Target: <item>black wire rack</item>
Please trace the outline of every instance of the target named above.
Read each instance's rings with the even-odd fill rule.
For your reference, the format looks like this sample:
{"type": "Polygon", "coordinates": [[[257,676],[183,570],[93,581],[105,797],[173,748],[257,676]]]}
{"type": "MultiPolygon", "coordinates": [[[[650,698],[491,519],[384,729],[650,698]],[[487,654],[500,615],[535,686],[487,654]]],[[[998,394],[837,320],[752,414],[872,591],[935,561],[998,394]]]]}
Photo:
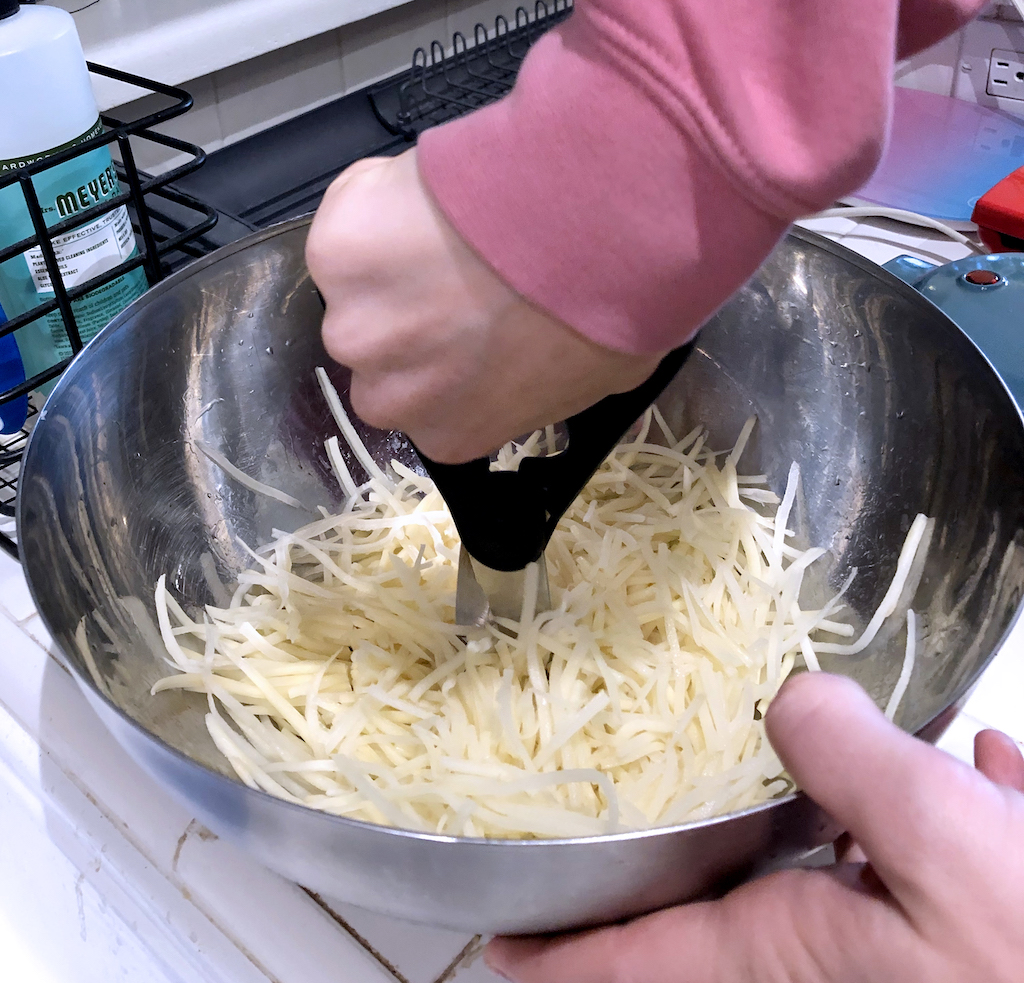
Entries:
{"type": "MultiPolygon", "coordinates": [[[[50,313],[59,310],[72,353],[16,386],[0,392],[0,406],[30,394],[27,425],[18,433],[0,438],[0,516],[13,517],[20,461],[41,401],[34,390],[58,377],[84,346],[72,302],[141,266],[151,287],[169,273],[173,257],[198,255],[189,245],[214,226],[218,215],[212,207],[168,185],[201,166],[206,157],[202,148],[151,129],[190,110],[193,101],[187,91],[89,62],[89,72],[168,98],[170,105],[129,122],[101,113],[104,131],[85,142],[32,163],[0,179],[0,189],[18,184],[33,225],[33,235],[0,249],[0,264],[36,248],[41,252],[54,297],[0,324],[1,338],[50,313]],[[116,145],[116,171],[124,189],[120,193],[48,227],[32,178],[43,171],[104,146],[116,145]],[[65,288],[52,240],[123,206],[129,209],[139,253],[87,282],[65,288]],[[155,177],[137,168],[132,141],[148,141],[186,156],[185,162],[155,177]]],[[[16,542],[8,532],[0,531],[0,548],[17,558],[16,542]]]]}
{"type": "Polygon", "coordinates": [[[531,46],[549,29],[569,17],[573,10],[573,0],[536,0],[532,12],[526,7],[518,7],[511,19],[499,14],[491,31],[483,24],[476,25],[471,39],[461,32],[454,33],[450,48],[435,40],[428,48],[416,48],[411,69],[404,79],[380,84],[370,90],[370,99],[376,116],[389,132],[411,141],[427,128],[468,113],[502,97],[511,90],[522,62],[531,46]]]}
{"type": "MultiPolygon", "coordinates": [[[[55,292],[54,298],[0,325],[1,337],[52,311],[61,311],[72,354],[17,386],[0,392],[0,407],[31,392],[26,425],[19,433],[0,438],[0,517],[13,517],[21,457],[43,401],[33,390],[60,375],[83,345],[71,301],[141,266],[151,287],[179,265],[224,244],[207,235],[220,215],[243,232],[315,207],[328,183],[338,171],[362,156],[399,153],[430,127],[465,114],[503,97],[512,87],[528,50],[545,32],[572,15],[573,0],[539,0],[530,8],[521,5],[511,17],[498,16],[491,28],[477,23],[471,37],[457,31],[447,46],[439,40],[414,52],[410,70],[340,101],[368,99],[373,133],[360,140],[348,134],[343,155],[331,144],[327,172],[311,176],[299,187],[268,191],[238,220],[236,205],[217,200],[215,172],[194,174],[206,158],[201,148],[151,129],[188,111],[193,101],[184,90],[90,63],[90,71],[169,98],[170,106],[130,122],[102,114],[105,132],[85,143],[19,170],[16,175],[0,178],[0,189],[19,181],[34,228],[34,235],[0,250],[0,263],[33,248],[40,248],[55,292]],[[118,177],[126,189],[117,196],[77,213],[73,218],[46,228],[31,176],[101,146],[116,144],[118,177]],[[140,254],[94,279],[69,289],[62,284],[51,239],[123,205],[129,208],[140,254]],[[187,156],[187,162],[154,178],[137,168],[131,141],[145,140],[187,156]]],[[[237,156],[258,153],[249,143],[275,136],[292,146],[303,121],[297,118],[218,152],[210,162],[237,166],[237,156]]],[[[17,557],[17,546],[11,536],[0,528],[0,548],[17,557]]],[[[309,116],[333,112],[329,104],[309,116]]],[[[277,145],[272,157],[289,155],[277,145]]],[[[332,118],[329,129],[342,124],[332,118]]]]}

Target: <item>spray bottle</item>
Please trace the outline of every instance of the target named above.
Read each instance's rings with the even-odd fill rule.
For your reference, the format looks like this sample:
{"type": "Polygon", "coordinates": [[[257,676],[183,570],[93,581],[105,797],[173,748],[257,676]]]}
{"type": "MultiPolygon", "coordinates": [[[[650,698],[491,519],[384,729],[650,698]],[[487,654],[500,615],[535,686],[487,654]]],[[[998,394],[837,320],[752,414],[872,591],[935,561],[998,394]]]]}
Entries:
{"type": "MultiPolygon", "coordinates": [[[[20,5],[17,0],[0,0],[0,92],[4,92],[4,107],[0,117],[0,177],[81,143],[103,132],[75,22],[69,13],[56,7],[20,5]]],[[[36,174],[32,179],[48,227],[119,194],[119,182],[108,147],[104,146],[36,174]]],[[[127,207],[122,206],[52,239],[64,286],[69,289],[103,273],[138,253],[127,207]]],[[[0,305],[10,319],[55,296],[41,250],[36,246],[0,265],[0,305]]],[[[147,289],[147,280],[139,267],[72,302],[82,340],[88,341],[123,308],[147,289]]],[[[71,354],[71,346],[60,311],[53,311],[20,328],[15,335],[28,379],[71,354]]],[[[33,234],[33,226],[19,185],[0,188],[0,249],[33,234]]]]}

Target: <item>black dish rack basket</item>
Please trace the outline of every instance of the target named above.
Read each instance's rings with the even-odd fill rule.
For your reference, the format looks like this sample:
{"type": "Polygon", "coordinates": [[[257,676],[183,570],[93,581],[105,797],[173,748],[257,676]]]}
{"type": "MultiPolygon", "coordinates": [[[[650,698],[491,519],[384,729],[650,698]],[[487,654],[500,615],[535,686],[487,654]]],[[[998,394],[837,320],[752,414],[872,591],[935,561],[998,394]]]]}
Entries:
{"type": "MultiPolygon", "coordinates": [[[[101,113],[104,132],[78,145],[28,165],[0,179],[0,189],[18,184],[33,225],[33,234],[0,250],[0,264],[34,248],[41,252],[55,297],[0,324],[0,336],[10,335],[23,326],[55,310],[61,313],[72,354],[18,385],[0,392],[0,405],[24,396],[60,375],[84,346],[71,302],[141,266],[151,287],[168,275],[171,258],[202,254],[188,245],[214,226],[218,217],[215,209],[168,185],[199,167],[205,161],[205,151],[189,143],[155,131],[151,128],[188,112],[193,102],[187,91],[89,62],[90,73],[121,82],[170,100],[166,107],[129,122],[101,113]],[[38,173],[106,145],[116,145],[115,164],[123,190],[118,195],[75,213],[72,217],[48,227],[31,178],[38,173]],[[87,224],[122,206],[128,207],[139,250],[138,255],[86,282],[69,289],[64,286],[51,239],[87,224]],[[155,177],[138,170],[132,140],[148,141],[186,156],[184,163],[155,177]]],[[[41,401],[35,395],[29,399],[28,421],[19,433],[0,437],[0,517],[13,518],[20,460],[41,401]]],[[[9,532],[0,530],[0,548],[17,558],[17,546],[9,532]]]]}
{"type": "Polygon", "coordinates": [[[420,47],[414,53],[411,67],[403,77],[386,81],[371,88],[369,94],[375,115],[390,133],[411,142],[426,129],[470,112],[502,97],[511,90],[522,62],[531,46],[547,31],[570,16],[574,8],[573,0],[536,0],[533,10],[520,6],[511,17],[497,16],[491,31],[482,23],[476,24],[471,39],[461,32],[454,32],[448,49],[437,39],[428,48],[420,47]]]}

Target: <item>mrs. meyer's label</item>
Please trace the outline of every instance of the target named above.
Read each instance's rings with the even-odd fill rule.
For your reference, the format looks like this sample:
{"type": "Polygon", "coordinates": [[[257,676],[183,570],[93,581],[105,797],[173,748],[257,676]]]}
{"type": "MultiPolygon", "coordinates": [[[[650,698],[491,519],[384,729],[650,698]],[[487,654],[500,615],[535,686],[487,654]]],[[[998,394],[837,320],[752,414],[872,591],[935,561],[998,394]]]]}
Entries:
{"type": "MultiPolygon", "coordinates": [[[[130,257],[135,252],[136,242],[127,208],[122,206],[90,223],[51,239],[61,278],[66,289],[70,289],[109,271],[130,257]]],[[[138,271],[135,276],[122,277],[93,291],[72,306],[83,342],[89,340],[118,312],[146,288],[138,271]]],[[[55,194],[52,200],[57,220],[62,221],[117,194],[120,188],[112,163],[77,187],[55,194]]],[[[40,300],[53,296],[52,280],[40,247],[36,247],[23,254],[40,300]]],[[[51,335],[59,358],[71,355],[71,346],[58,311],[49,316],[51,335]]]]}
{"type": "MultiPolygon", "coordinates": [[[[138,254],[128,211],[123,205],[51,240],[62,282],[69,290],[105,273],[138,254]]],[[[119,194],[119,182],[107,147],[100,147],[32,177],[47,226],[69,219],[119,194]]],[[[7,310],[8,316],[24,312],[54,296],[52,279],[40,246],[22,253],[22,260],[12,260],[0,266],[0,300],[15,307],[7,310]]],[[[89,341],[104,325],[148,287],[143,270],[135,269],[71,302],[82,341],[89,341]]],[[[48,353],[27,351],[24,346],[37,344],[17,333],[27,372],[31,361],[33,371],[71,355],[71,346],[60,311],[54,311],[40,319],[47,327],[52,347],[48,353]]],[[[0,226],[7,225],[3,237],[13,242],[32,233],[31,221],[16,186],[0,190],[0,226]]],[[[82,142],[103,131],[98,124],[68,144],[29,159],[0,162],[0,172],[18,168],[82,142]]]]}
{"type": "MultiPolygon", "coordinates": [[[[62,280],[66,288],[71,288],[105,272],[127,259],[135,248],[135,239],[126,207],[122,206],[92,223],[60,236],[53,237],[52,242],[62,280]]],[[[52,281],[40,247],[36,247],[24,253],[37,293],[53,293],[52,281]]]]}

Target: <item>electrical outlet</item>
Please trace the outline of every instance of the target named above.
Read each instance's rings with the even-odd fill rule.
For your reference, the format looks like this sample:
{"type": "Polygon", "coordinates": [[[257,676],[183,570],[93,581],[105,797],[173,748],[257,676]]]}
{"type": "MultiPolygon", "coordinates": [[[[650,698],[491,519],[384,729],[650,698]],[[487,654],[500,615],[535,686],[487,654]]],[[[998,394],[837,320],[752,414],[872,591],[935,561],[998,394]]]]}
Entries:
{"type": "Polygon", "coordinates": [[[966,25],[960,32],[961,43],[953,83],[952,95],[959,99],[1006,112],[1024,118],[1024,83],[1016,78],[1016,72],[1024,69],[1024,23],[1007,21],[978,19],[966,25]],[[1013,73],[996,63],[1001,62],[1020,63],[1013,73]],[[1006,81],[1006,85],[992,83],[993,76],[1006,81]],[[1020,91],[1022,95],[1016,96],[1010,90],[1020,91]]]}
{"type": "Polygon", "coordinates": [[[989,95],[1011,99],[1024,100],[1024,53],[1008,50],[994,49],[991,54],[986,90],[989,95]]]}

